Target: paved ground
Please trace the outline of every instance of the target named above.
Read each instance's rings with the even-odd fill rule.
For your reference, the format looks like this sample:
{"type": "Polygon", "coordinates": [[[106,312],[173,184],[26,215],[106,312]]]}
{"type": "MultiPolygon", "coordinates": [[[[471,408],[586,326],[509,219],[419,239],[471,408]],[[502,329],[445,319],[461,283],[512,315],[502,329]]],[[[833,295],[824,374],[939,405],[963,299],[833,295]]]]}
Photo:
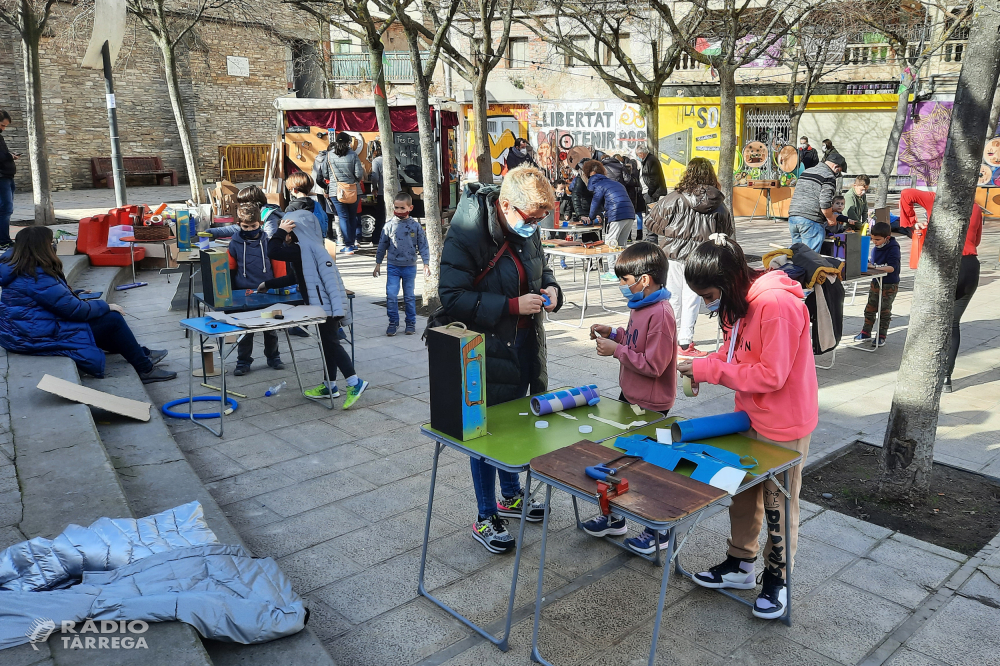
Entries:
{"type": "MultiPolygon", "coordinates": [[[[77,221],[84,217],[106,212],[115,205],[115,194],[113,189],[94,189],[66,190],[52,192],[55,215],[59,222],[68,222],[77,221]]],[[[143,203],[155,205],[165,201],[184,202],[190,195],[190,190],[187,184],[177,186],[156,186],[132,187],[127,190],[128,200],[134,204],[143,203]]],[[[11,219],[12,224],[34,220],[34,209],[31,191],[19,191],[15,193],[13,214],[11,219]]]]}
{"type": "MultiPolygon", "coordinates": [[[[276,558],[313,605],[313,626],[339,664],[527,664],[540,527],[528,526],[511,651],[502,655],[424,599],[416,598],[416,577],[432,449],[416,428],[428,418],[426,357],[418,337],[384,338],[385,310],[372,303],[383,297],[381,280],[370,278],[372,259],[358,256],[339,262],[346,283],[359,294],[355,302],[358,370],[373,386],[354,410],[330,412],[287,391],[274,398],[261,397],[267,387],[294,374],[267,369],[259,359],[252,374],[231,380],[230,387],[247,395],[220,440],[183,421],[172,425],[176,440],[255,553],[276,558]]],[[[745,607],[676,579],[671,586],[657,663],[706,664],[985,664],[994,662],[1000,645],[994,630],[1000,618],[1000,540],[971,559],[805,503],[797,568],[795,625],[791,628],[752,619],[745,607]]],[[[645,664],[660,571],[574,529],[569,500],[555,495],[546,575],[542,651],[557,664],[645,664]]],[[[995,475],[1000,459],[995,409],[1000,399],[1000,365],[996,357],[1000,287],[996,285],[1000,224],[990,221],[982,248],[983,272],[980,290],[966,316],[954,394],[943,396],[938,459],[995,475]]],[[[512,559],[490,556],[466,534],[475,510],[467,459],[446,450],[440,472],[428,567],[428,587],[478,622],[497,622],[504,610],[512,559]]],[[[887,347],[873,355],[842,347],[832,370],[820,370],[821,423],[813,439],[812,461],[855,439],[881,441],[909,316],[912,276],[906,268],[887,347]]],[[[164,311],[175,286],[149,271],[150,287],[115,294],[139,320],[129,320],[142,343],[172,350],[168,366],[186,373],[187,346],[176,324],[182,315],[164,311]]],[[[617,366],[596,356],[584,332],[549,326],[551,385],[596,383],[606,396],[617,396],[617,366]]],[[[724,551],[728,517],[720,513],[694,533],[683,551],[686,565],[696,568],[715,563],[724,551]]],[[[680,398],[673,412],[690,417],[732,409],[732,397],[726,389],[704,387],[699,399],[680,398]]],[[[769,243],[788,240],[785,224],[760,221],[740,224],[740,238],[749,252],[762,253],[769,243]]],[[[148,387],[157,404],[187,394],[185,380],[148,387]]],[[[317,354],[309,341],[295,343],[300,362],[317,382],[317,354]]],[[[845,337],[860,328],[863,294],[846,310],[845,337]]],[[[714,343],[714,321],[702,316],[696,336],[704,348],[714,343]]],[[[570,271],[556,271],[571,301],[580,299],[570,271]]],[[[623,322],[625,318],[594,309],[587,321],[623,322]]],[[[570,307],[557,318],[569,321],[579,312],[570,307]]],[[[617,290],[605,292],[617,304],[617,290]]]]}

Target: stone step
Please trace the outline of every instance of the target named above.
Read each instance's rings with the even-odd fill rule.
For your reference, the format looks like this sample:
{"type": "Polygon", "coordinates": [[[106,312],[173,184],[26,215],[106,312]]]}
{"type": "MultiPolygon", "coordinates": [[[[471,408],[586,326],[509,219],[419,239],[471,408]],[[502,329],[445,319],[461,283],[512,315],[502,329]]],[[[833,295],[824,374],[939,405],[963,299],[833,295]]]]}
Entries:
{"type": "MultiPolygon", "coordinates": [[[[18,528],[28,538],[39,536],[50,538],[58,534],[70,523],[86,526],[101,517],[132,517],[136,515],[130,508],[114,467],[101,441],[89,407],[65,400],[35,388],[42,376],[48,374],[76,383],[81,383],[75,362],[65,357],[9,354],[7,379],[15,460],[23,513],[18,528]]],[[[37,653],[28,644],[0,652],[0,666],[40,663],[63,665],[92,664],[209,666],[213,663],[192,626],[177,622],[151,624],[145,635],[148,650],[64,649],[60,634],[54,634],[37,653]]]]}
{"type": "MultiPolygon", "coordinates": [[[[137,515],[153,514],[196,499],[203,505],[209,526],[223,543],[245,545],[214,499],[204,486],[171,435],[158,406],[154,404],[149,422],[145,423],[96,410],[94,414],[102,441],[115,467],[129,504],[137,515]]],[[[333,665],[333,661],[308,625],[305,630],[293,636],[260,645],[244,645],[205,640],[204,644],[216,666],[269,666],[276,664],[292,666],[333,665]]],[[[105,379],[84,377],[83,384],[92,388],[123,397],[151,402],[139,377],[122,357],[109,355],[105,379]]],[[[186,382],[186,378],[179,376],[174,382],[186,382]]],[[[163,365],[170,368],[169,356],[163,365]]]]}

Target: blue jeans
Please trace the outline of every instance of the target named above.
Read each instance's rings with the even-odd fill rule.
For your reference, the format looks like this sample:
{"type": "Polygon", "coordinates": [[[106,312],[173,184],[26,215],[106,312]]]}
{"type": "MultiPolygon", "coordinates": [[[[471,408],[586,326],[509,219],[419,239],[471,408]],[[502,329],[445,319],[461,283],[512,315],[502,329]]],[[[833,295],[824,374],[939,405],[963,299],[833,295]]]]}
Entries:
{"type": "MultiPolygon", "coordinates": [[[[470,458],[472,475],[479,517],[484,518],[497,514],[497,505],[495,491],[495,475],[499,476],[501,491],[505,498],[512,498],[521,492],[518,474],[500,470],[477,458],[470,458]]],[[[521,374],[521,381],[518,391],[519,396],[528,394],[535,354],[535,331],[533,327],[517,330],[514,346],[519,358],[521,374]]]]}
{"type": "Polygon", "coordinates": [[[386,294],[387,298],[387,311],[389,319],[391,325],[399,326],[398,297],[400,285],[402,283],[405,311],[405,321],[407,326],[416,326],[416,311],[414,289],[417,266],[397,266],[389,263],[387,270],[386,294]]]}
{"type": "Polygon", "coordinates": [[[824,224],[799,216],[790,216],[788,219],[791,238],[791,244],[802,242],[818,254],[821,250],[823,241],[825,238],[825,231],[824,224]]]}
{"type": "Polygon", "coordinates": [[[356,229],[359,223],[359,217],[357,211],[357,202],[350,204],[346,204],[338,201],[334,195],[331,199],[336,211],[341,235],[341,241],[344,246],[356,246],[356,229]]]}
{"type": "Polygon", "coordinates": [[[9,231],[10,221],[13,211],[13,198],[15,190],[15,186],[13,178],[0,178],[0,245],[5,244],[9,244],[12,242],[9,231]]]}
{"type": "Polygon", "coordinates": [[[139,345],[124,318],[120,313],[109,311],[108,313],[87,321],[91,329],[97,346],[105,352],[120,354],[132,365],[136,372],[142,374],[150,371],[153,367],[149,355],[149,350],[139,345]]]}

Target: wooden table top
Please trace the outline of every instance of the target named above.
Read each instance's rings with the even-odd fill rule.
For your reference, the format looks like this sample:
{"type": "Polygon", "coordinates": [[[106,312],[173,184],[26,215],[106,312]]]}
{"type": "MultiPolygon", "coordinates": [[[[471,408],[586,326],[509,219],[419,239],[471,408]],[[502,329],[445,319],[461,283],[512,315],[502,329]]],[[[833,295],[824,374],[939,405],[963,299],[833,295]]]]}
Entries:
{"type": "MultiPolygon", "coordinates": [[[[620,475],[629,481],[628,493],[611,500],[611,505],[652,522],[671,523],[684,518],[720,500],[728,495],[725,491],[643,461],[631,463],[620,475]]],[[[585,467],[607,462],[621,453],[588,440],[584,440],[572,445],[532,459],[530,466],[533,471],[587,494],[596,495],[596,481],[585,474],[585,467]]]]}

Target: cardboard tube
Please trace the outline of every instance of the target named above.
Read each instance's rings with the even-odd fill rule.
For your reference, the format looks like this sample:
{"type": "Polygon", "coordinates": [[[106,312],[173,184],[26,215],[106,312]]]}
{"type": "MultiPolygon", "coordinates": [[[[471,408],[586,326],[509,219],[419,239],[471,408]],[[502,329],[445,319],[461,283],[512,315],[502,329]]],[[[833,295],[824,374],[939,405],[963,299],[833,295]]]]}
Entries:
{"type": "Polygon", "coordinates": [[[671,437],[674,442],[687,442],[696,441],[743,432],[751,429],[751,423],[747,412],[740,411],[707,417],[674,422],[671,426],[671,437]]]}

